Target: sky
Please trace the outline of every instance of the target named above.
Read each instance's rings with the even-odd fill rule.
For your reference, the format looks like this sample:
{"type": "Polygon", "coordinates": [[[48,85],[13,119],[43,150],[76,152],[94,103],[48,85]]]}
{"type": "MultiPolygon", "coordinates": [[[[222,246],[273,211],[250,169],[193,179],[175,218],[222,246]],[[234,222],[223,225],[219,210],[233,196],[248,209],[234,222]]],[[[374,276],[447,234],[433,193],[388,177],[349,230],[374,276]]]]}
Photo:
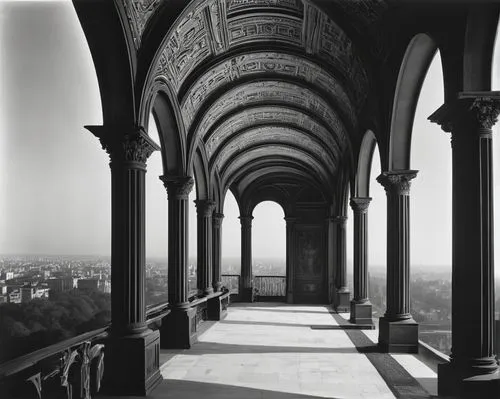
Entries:
{"type": "MultiPolygon", "coordinates": [[[[97,140],[83,125],[102,124],[102,118],[97,81],[89,49],[71,2],[8,2],[0,0],[0,191],[0,253],[81,254],[108,255],[110,251],[110,186],[109,159],[97,140]]],[[[451,157],[450,136],[426,119],[443,103],[442,78],[439,55],[432,64],[422,90],[413,130],[411,167],[420,171],[411,188],[411,259],[413,265],[449,265],[451,261],[451,157]]],[[[160,154],[156,153],[148,161],[146,223],[147,257],[167,257],[167,194],[158,176],[162,174],[160,154]]],[[[259,205],[254,212],[253,257],[285,257],[285,224],[281,208],[277,204],[265,202],[259,205]]],[[[384,190],[375,180],[381,170],[377,152],[372,169],[371,190],[372,201],[369,217],[369,258],[372,265],[386,265],[386,199],[384,190]]],[[[236,202],[229,193],[224,207],[223,240],[223,256],[237,258],[240,254],[240,227],[236,202]]],[[[189,253],[196,257],[196,215],[193,190],[190,199],[189,253]]],[[[352,263],[352,212],[349,211],[348,232],[348,261],[352,263]]],[[[500,201],[500,172],[495,174],[495,197],[500,201]]],[[[151,136],[158,141],[154,122],[149,128],[151,136]]],[[[500,154],[499,141],[494,139],[494,154],[500,154]]],[[[500,51],[496,51],[494,66],[500,66],[500,51]]],[[[500,88],[499,72],[494,78],[494,88],[500,88]]],[[[500,246],[500,234],[496,234],[496,246],[500,246]]],[[[496,226],[500,229],[500,219],[495,215],[496,226]]]]}

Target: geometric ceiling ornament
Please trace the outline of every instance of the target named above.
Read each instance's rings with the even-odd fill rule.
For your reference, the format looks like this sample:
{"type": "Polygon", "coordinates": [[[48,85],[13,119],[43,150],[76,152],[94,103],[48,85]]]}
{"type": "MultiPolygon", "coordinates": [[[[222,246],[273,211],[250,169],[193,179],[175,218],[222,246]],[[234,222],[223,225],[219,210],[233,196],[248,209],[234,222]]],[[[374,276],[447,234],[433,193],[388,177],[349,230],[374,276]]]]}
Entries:
{"type": "MultiPolygon", "coordinates": [[[[239,171],[246,165],[259,162],[263,159],[267,159],[270,164],[280,160],[295,162],[310,170],[313,176],[315,176],[326,185],[329,186],[332,180],[332,175],[333,171],[327,171],[322,163],[311,154],[293,147],[282,145],[268,145],[260,147],[254,148],[238,155],[227,164],[223,165],[220,171],[224,187],[229,178],[239,171]]],[[[261,167],[266,167],[263,162],[261,167]]]]}
{"type": "Polygon", "coordinates": [[[309,89],[295,84],[281,81],[263,81],[261,82],[252,82],[245,85],[233,88],[220,97],[214,104],[206,110],[196,129],[196,133],[197,137],[203,137],[214,124],[227,113],[236,111],[243,106],[259,105],[259,103],[267,102],[275,104],[301,108],[321,119],[328,129],[338,137],[338,142],[342,149],[345,148],[347,141],[347,134],[346,129],[339,117],[331,108],[327,102],[309,89]]]}
{"type": "Polygon", "coordinates": [[[321,10],[307,0],[201,0],[194,1],[186,7],[168,33],[158,63],[154,68],[156,77],[163,77],[177,94],[192,71],[201,66],[210,59],[233,50],[241,50],[250,45],[259,47],[280,46],[294,48],[295,52],[316,57],[324,62],[333,66],[342,73],[344,82],[350,85],[356,96],[355,101],[358,108],[367,96],[367,76],[351,40],[342,29],[321,10]]]}
{"type": "Polygon", "coordinates": [[[319,142],[307,134],[299,131],[283,127],[257,127],[240,134],[225,144],[216,155],[216,158],[210,161],[218,169],[237,153],[248,150],[250,148],[265,144],[274,144],[276,145],[285,144],[291,147],[303,148],[312,153],[327,166],[328,170],[336,170],[337,166],[332,154],[319,142]]]}
{"type": "Polygon", "coordinates": [[[265,74],[272,74],[280,76],[298,78],[328,92],[331,98],[335,99],[336,104],[349,118],[351,125],[355,125],[356,119],[352,101],[338,81],[321,67],[307,59],[292,54],[265,51],[248,53],[229,58],[211,67],[192,84],[180,101],[181,108],[185,123],[189,126],[200,106],[209,96],[225,85],[240,79],[265,74]]]}
{"type": "Polygon", "coordinates": [[[334,133],[326,128],[315,120],[309,115],[297,109],[293,109],[279,106],[257,106],[255,107],[247,107],[243,110],[230,116],[215,128],[203,139],[205,149],[209,158],[211,158],[221,145],[235,134],[245,129],[264,125],[270,126],[277,123],[285,125],[290,127],[307,131],[321,140],[330,151],[340,158],[341,150],[335,138],[334,133]]]}

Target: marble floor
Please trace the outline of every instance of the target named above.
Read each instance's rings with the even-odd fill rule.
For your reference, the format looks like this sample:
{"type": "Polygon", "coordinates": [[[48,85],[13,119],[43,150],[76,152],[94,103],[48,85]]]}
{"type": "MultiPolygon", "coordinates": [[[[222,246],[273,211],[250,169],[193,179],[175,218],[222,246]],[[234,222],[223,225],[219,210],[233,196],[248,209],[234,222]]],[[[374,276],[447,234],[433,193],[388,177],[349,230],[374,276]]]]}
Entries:
{"type": "Polygon", "coordinates": [[[327,306],[300,306],[272,303],[256,303],[252,304],[234,304],[230,307],[226,320],[211,323],[199,338],[199,342],[189,350],[161,350],[161,370],[164,380],[151,397],[156,399],[177,398],[259,398],[263,399],[292,398],[390,398],[399,397],[416,398],[436,396],[437,381],[435,373],[414,355],[392,355],[363,352],[363,348],[356,348],[352,334],[356,334],[357,343],[364,339],[368,343],[367,348],[376,340],[377,331],[349,331],[341,329],[327,306]],[[399,380],[392,380],[392,375],[398,376],[399,380]]]}

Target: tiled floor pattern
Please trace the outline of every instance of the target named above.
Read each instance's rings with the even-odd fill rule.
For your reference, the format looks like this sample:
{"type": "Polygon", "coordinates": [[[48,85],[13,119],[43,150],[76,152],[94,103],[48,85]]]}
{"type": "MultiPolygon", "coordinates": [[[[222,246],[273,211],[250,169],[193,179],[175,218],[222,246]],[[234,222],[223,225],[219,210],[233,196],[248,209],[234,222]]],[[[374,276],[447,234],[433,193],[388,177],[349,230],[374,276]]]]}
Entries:
{"type": "MultiPolygon", "coordinates": [[[[296,306],[281,304],[240,304],[230,306],[227,319],[216,323],[199,337],[199,343],[189,350],[179,351],[162,351],[162,358],[165,362],[161,370],[165,380],[154,393],[154,398],[192,398],[201,396],[205,399],[218,398],[325,398],[394,398],[395,396],[365,354],[360,354],[344,331],[321,328],[337,324],[325,306],[296,306]]],[[[435,386],[435,373],[412,355],[396,355],[395,359],[427,389],[432,391],[435,386]]],[[[376,338],[377,331],[364,331],[370,339],[376,338]]]]}

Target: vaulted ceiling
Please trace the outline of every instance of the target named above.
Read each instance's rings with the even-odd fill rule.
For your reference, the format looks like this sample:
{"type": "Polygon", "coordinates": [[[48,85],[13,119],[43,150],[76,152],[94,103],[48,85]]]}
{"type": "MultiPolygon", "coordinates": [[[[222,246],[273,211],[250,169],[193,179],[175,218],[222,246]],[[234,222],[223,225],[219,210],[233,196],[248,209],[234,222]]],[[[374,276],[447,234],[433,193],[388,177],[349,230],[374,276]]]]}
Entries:
{"type": "Polygon", "coordinates": [[[150,87],[165,86],[175,111],[178,134],[182,135],[188,168],[198,149],[202,149],[209,179],[218,179],[225,190],[229,187],[241,194],[249,187],[276,174],[277,181],[284,175],[301,181],[308,179],[323,190],[325,197],[331,196],[340,171],[344,173],[359,147],[369,123],[383,123],[385,116],[379,117],[389,105],[384,103],[384,90],[388,90],[392,99],[398,69],[388,67],[391,78],[381,86],[384,76],[381,65],[387,66],[389,58],[397,52],[399,62],[405,49],[398,45],[399,38],[391,36],[391,29],[399,28],[398,9],[391,0],[192,0],[116,0],[114,4],[127,33],[136,112],[149,113],[147,97],[154,95],[150,87]],[[367,123],[366,112],[368,108],[373,118],[367,123]]]}

